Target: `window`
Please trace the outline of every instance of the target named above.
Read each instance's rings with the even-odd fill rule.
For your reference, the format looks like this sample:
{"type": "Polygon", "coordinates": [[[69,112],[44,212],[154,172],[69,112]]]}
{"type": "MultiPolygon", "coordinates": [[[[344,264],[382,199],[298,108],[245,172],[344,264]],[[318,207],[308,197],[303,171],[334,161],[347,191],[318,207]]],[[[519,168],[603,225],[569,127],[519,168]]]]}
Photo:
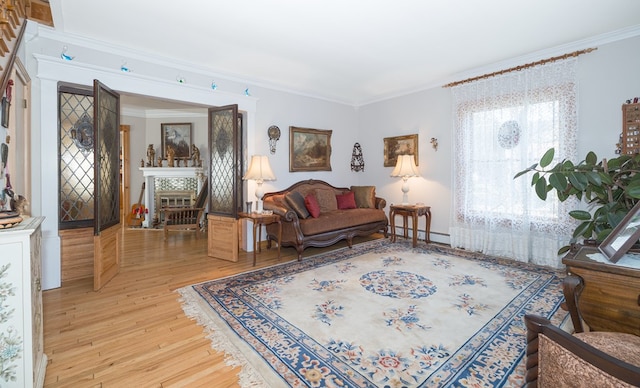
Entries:
{"type": "Polygon", "coordinates": [[[565,204],[550,196],[546,201],[539,200],[531,186],[530,175],[513,180],[514,175],[537,162],[547,149],[554,147],[563,158],[571,158],[575,155],[576,141],[576,90],[572,60],[561,63],[553,63],[459,86],[453,89],[455,126],[454,203],[451,237],[452,245],[525,261],[531,261],[541,264],[558,266],[556,253],[559,247],[566,244],[569,219],[565,204]]]}

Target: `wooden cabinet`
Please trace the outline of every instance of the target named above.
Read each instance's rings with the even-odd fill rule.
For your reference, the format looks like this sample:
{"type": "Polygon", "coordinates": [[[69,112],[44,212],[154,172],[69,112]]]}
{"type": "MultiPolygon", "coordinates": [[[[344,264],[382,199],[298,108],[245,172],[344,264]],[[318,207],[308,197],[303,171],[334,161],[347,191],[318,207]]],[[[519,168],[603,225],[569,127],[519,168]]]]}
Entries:
{"type": "Polygon", "coordinates": [[[621,139],[621,153],[630,155],[635,154],[640,152],[640,103],[633,104],[622,104],[622,113],[623,125],[621,139]]]}
{"type": "Polygon", "coordinates": [[[602,263],[590,259],[589,255],[599,253],[596,247],[582,247],[581,249],[566,256],[563,261],[567,268],[567,276],[564,283],[564,293],[574,326],[577,330],[580,325],[580,317],[592,331],[609,331],[622,332],[640,335],[640,269],[625,267],[610,263],[602,263]]]}
{"type": "Polygon", "coordinates": [[[43,217],[25,218],[18,226],[0,231],[0,293],[0,349],[0,387],[43,387],[47,358],[43,351],[43,320],[41,278],[41,224],[43,217]]]}

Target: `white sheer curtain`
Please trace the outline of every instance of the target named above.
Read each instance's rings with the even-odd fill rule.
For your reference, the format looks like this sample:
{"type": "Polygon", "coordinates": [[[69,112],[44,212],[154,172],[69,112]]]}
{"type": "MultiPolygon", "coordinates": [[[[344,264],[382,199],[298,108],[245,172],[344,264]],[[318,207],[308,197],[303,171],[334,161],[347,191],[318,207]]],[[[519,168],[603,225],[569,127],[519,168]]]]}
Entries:
{"type": "Polygon", "coordinates": [[[556,158],[575,160],[577,129],[577,90],[575,70],[577,59],[572,58],[452,87],[453,98],[455,139],[454,144],[454,203],[450,233],[452,246],[546,266],[561,267],[561,259],[556,255],[559,248],[568,244],[575,225],[567,212],[575,207],[575,202],[560,203],[552,192],[546,201],[539,200],[531,184],[531,174],[514,179],[514,175],[540,160],[545,151],[553,146],[556,150],[556,158]]]}

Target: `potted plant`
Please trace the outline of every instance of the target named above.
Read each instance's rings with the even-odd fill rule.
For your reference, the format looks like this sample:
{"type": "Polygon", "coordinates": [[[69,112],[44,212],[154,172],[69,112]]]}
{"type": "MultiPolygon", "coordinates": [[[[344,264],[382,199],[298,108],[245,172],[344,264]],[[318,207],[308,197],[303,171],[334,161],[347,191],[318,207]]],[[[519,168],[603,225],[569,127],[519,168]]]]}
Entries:
{"type": "MultiPolygon", "coordinates": [[[[515,175],[514,179],[533,171],[531,184],[535,189],[537,196],[546,201],[548,193],[555,190],[558,198],[562,202],[573,197],[588,204],[589,211],[576,209],[569,212],[570,217],[582,222],[574,229],[571,243],[575,243],[579,237],[589,240],[603,241],[640,199],[640,154],[630,155],[622,155],[617,158],[599,160],[594,152],[588,152],[584,160],[576,164],[566,159],[559,162],[551,167],[556,151],[552,148],[545,152],[539,163],[533,165],[515,175]]],[[[567,245],[558,250],[559,255],[568,251],[571,246],[567,245]]]]}

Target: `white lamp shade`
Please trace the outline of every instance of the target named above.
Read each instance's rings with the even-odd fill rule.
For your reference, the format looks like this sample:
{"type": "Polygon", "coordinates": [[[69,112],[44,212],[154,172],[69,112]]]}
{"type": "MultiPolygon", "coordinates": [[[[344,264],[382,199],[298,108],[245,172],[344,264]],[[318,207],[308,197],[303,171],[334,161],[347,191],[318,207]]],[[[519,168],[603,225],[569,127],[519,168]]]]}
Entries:
{"type": "Polygon", "coordinates": [[[249,167],[243,179],[246,180],[255,180],[259,182],[277,180],[272,170],[267,156],[261,155],[253,155],[249,167]]]}
{"type": "Polygon", "coordinates": [[[391,174],[392,177],[415,177],[419,175],[414,159],[414,155],[399,155],[397,160],[397,164],[391,174]]]}

